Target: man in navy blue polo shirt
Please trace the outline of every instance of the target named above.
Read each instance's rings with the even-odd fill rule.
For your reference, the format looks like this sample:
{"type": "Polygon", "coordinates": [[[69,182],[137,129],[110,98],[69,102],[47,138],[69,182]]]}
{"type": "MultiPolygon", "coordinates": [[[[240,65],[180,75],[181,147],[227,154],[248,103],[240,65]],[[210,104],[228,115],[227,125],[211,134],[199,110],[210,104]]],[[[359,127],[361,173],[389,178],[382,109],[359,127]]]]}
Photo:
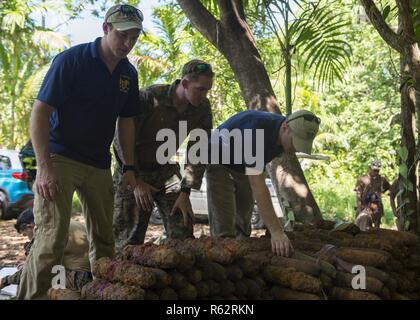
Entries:
{"type": "Polygon", "coordinates": [[[301,152],[310,153],[313,141],[319,129],[320,119],[309,111],[299,110],[286,117],[276,114],[261,111],[249,110],[235,115],[219,126],[216,131],[212,133],[211,141],[209,145],[211,157],[206,173],[207,185],[207,194],[211,235],[242,238],[251,236],[251,215],[255,198],[264,222],[271,234],[272,251],[278,255],[289,256],[292,251],[292,247],[274,210],[269,191],[265,183],[264,168],[275,157],[285,153],[301,152]]]}
{"type": "Polygon", "coordinates": [[[128,61],[127,56],[135,44],[142,29],[143,14],[136,8],[128,5],[115,5],[108,10],[103,25],[104,36],[91,43],[83,44],[71,48],[56,56],[44,80],[33,107],[30,122],[30,132],[37,160],[38,170],[34,188],[35,194],[34,210],[36,229],[36,238],[24,268],[21,282],[17,295],[18,299],[45,299],[48,290],[54,283],[53,266],[62,265],[64,249],[67,243],[73,195],[76,190],[82,203],[90,246],[90,263],[102,257],[114,257],[113,218],[113,186],[110,168],[111,161],[110,148],[117,122],[117,130],[122,150],[122,160],[125,166],[124,177],[127,187],[134,189],[136,182],[132,169],[134,162],[134,118],[140,111],[137,70],[128,61]]]}

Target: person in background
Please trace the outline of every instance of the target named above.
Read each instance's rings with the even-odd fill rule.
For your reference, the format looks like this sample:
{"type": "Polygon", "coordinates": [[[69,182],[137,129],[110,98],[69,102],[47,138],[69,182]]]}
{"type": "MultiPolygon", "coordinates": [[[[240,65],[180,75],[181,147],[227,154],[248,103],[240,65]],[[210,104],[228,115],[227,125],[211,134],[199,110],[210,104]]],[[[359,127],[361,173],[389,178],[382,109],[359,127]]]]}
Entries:
{"type": "Polygon", "coordinates": [[[390,185],[386,178],[380,175],[381,163],[379,160],[375,160],[370,164],[368,174],[359,177],[357,180],[354,191],[356,192],[356,201],[357,205],[356,210],[356,219],[360,212],[364,209],[364,200],[367,194],[372,193],[376,193],[379,198],[379,209],[378,214],[373,218],[378,219],[374,223],[375,226],[380,227],[381,218],[383,215],[383,211],[382,194],[390,189],[390,185]]]}
{"type": "Polygon", "coordinates": [[[367,231],[372,228],[379,228],[379,225],[375,224],[381,219],[378,220],[378,216],[380,215],[379,209],[380,205],[380,198],[377,194],[373,192],[368,192],[365,197],[363,208],[357,217],[355,223],[360,229],[362,231],[367,231]]]}
{"type": "MultiPolygon", "coordinates": [[[[82,223],[71,220],[69,228],[69,236],[67,244],[64,251],[63,262],[66,272],[66,288],[71,290],[80,291],[84,284],[92,280],[92,276],[89,259],[89,243],[87,236],[86,227],[82,223]]],[[[35,225],[33,211],[32,209],[27,209],[21,213],[16,221],[15,228],[18,233],[28,238],[29,242],[25,243],[24,248],[25,252],[25,256],[28,256],[35,239],[35,225]]],[[[0,289],[12,284],[19,285],[23,269],[22,270],[23,265],[20,265],[17,272],[12,275],[6,276],[0,280],[0,289]]]]}

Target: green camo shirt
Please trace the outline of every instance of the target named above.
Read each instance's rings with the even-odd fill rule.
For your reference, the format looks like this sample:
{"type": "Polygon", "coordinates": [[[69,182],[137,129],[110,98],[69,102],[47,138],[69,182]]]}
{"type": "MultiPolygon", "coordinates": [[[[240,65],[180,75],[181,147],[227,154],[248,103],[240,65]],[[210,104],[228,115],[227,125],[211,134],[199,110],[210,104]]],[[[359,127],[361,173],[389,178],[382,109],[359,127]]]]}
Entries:
{"type": "MultiPolygon", "coordinates": [[[[156,137],[159,130],[167,128],[173,130],[176,135],[176,147],[177,151],[183,141],[179,141],[180,133],[180,121],[187,121],[187,133],[194,129],[204,129],[209,135],[212,128],[212,115],[210,103],[207,98],[198,106],[189,105],[184,112],[178,113],[173,104],[173,96],[177,86],[180,82],[179,78],[173,84],[163,84],[153,85],[140,91],[140,100],[143,112],[135,118],[135,157],[136,167],[138,171],[154,169],[159,167],[156,157],[156,153],[158,149],[166,141],[157,141],[156,137]]],[[[186,160],[183,178],[181,184],[183,186],[195,189],[199,189],[201,185],[201,181],[205,170],[205,165],[194,165],[190,164],[186,160]]],[[[119,149],[118,139],[114,139],[114,146],[117,152],[119,149]]],[[[187,151],[196,142],[188,142],[187,151]]],[[[117,160],[117,169],[121,170],[121,163],[117,160]]]]}

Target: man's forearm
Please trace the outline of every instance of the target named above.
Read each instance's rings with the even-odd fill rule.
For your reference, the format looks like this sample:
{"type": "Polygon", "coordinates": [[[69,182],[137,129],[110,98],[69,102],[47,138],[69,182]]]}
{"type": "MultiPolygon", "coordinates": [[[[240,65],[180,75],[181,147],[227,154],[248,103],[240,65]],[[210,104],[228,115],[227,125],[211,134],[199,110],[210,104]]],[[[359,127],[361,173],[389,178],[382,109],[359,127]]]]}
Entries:
{"type": "Polygon", "coordinates": [[[269,191],[265,183],[264,178],[257,176],[249,176],[249,180],[251,185],[252,191],[256,201],[263,220],[266,226],[272,234],[280,232],[283,232],[283,227],[280,222],[276,214],[274,209],[269,191]]]}
{"type": "Polygon", "coordinates": [[[122,160],[123,164],[130,165],[134,165],[134,154],[135,132],[134,118],[119,118],[117,124],[117,131],[120,148],[121,154],[119,154],[121,160],[122,160]]]}
{"type": "Polygon", "coordinates": [[[30,121],[30,134],[31,138],[37,161],[38,166],[42,166],[48,164],[49,160],[49,118],[54,109],[51,107],[37,100],[36,100],[33,107],[31,114],[30,121]]]}

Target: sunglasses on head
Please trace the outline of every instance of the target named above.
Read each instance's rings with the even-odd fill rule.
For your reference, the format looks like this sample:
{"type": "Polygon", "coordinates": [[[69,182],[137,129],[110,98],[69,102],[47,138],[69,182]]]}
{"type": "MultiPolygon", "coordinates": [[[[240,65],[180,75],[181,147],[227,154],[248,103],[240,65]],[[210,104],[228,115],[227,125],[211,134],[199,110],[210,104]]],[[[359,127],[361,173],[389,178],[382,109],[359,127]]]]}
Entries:
{"type": "Polygon", "coordinates": [[[143,22],[144,17],[143,16],[142,12],[138,9],[130,5],[120,5],[118,9],[113,12],[109,14],[106,20],[108,20],[110,16],[114,14],[119,12],[128,17],[132,17],[136,16],[143,22]]]}
{"type": "Polygon", "coordinates": [[[203,73],[209,71],[213,70],[212,69],[211,65],[207,63],[200,63],[196,65],[186,74],[191,73],[203,73]]]}
{"type": "Polygon", "coordinates": [[[309,114],[305,114],[287,120],[287,122],[289,122],[295,120],[299,118],[305,118],[303,119],[309,122],[317,122],[315,123],[319,124],[321,123],[321,119],[318,117],[314,115],[309,114]]]}

